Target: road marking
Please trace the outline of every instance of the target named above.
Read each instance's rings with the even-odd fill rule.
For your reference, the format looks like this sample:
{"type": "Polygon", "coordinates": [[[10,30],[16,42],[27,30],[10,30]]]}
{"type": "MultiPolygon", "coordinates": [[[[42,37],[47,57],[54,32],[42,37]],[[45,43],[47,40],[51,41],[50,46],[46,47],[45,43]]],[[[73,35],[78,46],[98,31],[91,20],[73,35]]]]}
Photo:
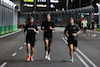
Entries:
{"type": "Polygon", "coordinates": [[[3,66],[7,65],[7,62],[4,62],[0,67],[5,67],[3,66]]]}
{"type": "Polygon", "coordinates": [[[13,57],[17,55],[17,53],[15,53],[12,55],[13,57]]]}
{"type": "Polygon", "coordinates": [[[65,37],[66,40],[69,40],[67,39],[69,38],[65,37]]]}
{"type": "Polygon", "coordinates": [[[97,67],[89,58],[78,49],[77,50],[78,52],[90,63],[93,67],[97,67]]]}
{"type": "Polygon", "coordinates": [[[26,43],[23,44],[26,45],[26,43]]]}
{"type": "Polygon", "coordinates": [[[20,47],[19,50],[23,49],[23,47],[20,47]]]}
{"type": "MultiPolygon", "coordinates": [[[[85,67],[89,67],[87,63],[76,53],[75,52],[76,55],[79,59],[84,65],[85,67]]],[[[62,38],[67,45],[68,43],[62,36],[62,38]]]]}
{"type": "Polygon", "coordinates": [[[85,67],[89,67],[89,66],[80,56],[76,53],[75,52],[76,55],[79,59],[85,66],[85,67]]]}
{"type": "MultiPolygon", "coordinates": [[[[88,57],[84,54],[77,48],[77,51],[89,62],[93,67],[97,67],[88,57]]],[[[68,44],[68,42],[64,39],[65,38],[61,36],[65,43],[68,44]]],[[[59,34],[61,35],[60,32],[59,34]]]]}

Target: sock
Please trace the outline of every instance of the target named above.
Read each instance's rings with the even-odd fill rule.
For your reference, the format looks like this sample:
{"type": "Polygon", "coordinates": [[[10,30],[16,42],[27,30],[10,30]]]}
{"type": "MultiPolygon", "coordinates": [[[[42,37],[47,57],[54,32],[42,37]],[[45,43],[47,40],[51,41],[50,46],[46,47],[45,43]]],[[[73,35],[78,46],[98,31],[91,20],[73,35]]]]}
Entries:
{"type": "Polygon", "coordinates": [[[28,56],[30,56],[30,53],[28,53],[28,56]]]}
{"type": "Polygon", "coordinates": [[[48,55],[48,51],[46,51],[46,55],[48,55]]]}

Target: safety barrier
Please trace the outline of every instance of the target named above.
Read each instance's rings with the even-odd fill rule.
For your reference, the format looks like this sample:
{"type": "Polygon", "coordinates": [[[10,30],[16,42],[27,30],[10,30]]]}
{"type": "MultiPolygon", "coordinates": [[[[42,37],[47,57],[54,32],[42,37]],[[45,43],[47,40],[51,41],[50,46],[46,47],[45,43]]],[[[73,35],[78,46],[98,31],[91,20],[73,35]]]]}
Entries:
{"type": "Polygon", "coordinates": [[[73,17],[75,21],[75,23],[78,23],[80,25],[81,20],[80,22],[79,20],[84,18],[84,15],[86,17],[90,25],[92,19],[91,16],[92,18],[92,13],[94,9],[94,7],[92,6],[88,6],[86,7],[80,8],[67,10],[63,11],[50,11],[46,12],[48,11],[43,12],[39,11],[41,12],[25,12],[21,13],[21,15],[19,16],[27,18],[26,19],[27,24],[28,22],[28,18],[31,16],[35,17],[33,16],[35,15],[37,22],[38,20],[38,25],[42,25],[41,24],[45,19],[46,21],[46,15],[47,13],[51,13],[51,18],[55,23],[56,26],[65,26],[69,23],[68,22],[69,17],[73,17]],[[82,16],[83,16],[83,17],[82,18],[82,16]]]}
{"type": "Polygon", "coordinates": [[[17,30],[18,29],[17,22],[18,18],[16,17],[18,16],[17,12],[17,8],[18,8],[16,4],[15,5],[12,1],[6,0],[0,0],[0,35],[3,35],[17,30]]]}

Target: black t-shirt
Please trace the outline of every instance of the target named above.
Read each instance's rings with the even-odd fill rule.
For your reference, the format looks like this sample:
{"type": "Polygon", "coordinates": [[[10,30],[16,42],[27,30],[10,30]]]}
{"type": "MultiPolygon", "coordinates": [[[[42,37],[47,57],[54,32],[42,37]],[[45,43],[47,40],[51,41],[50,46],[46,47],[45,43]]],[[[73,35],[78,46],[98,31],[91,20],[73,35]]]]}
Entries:
{"type": "Polygon", "coordinates": [[[47,20],[43,22],[42,21],[41,28],[43,31],[44,29],[44,37],[52,38],[52,30],[49,29],[51,25],[52,28],[55,28],[54,22],[52,21],[48,22],[47,20]]]}
{"type": "Polygon", "coordinates": [[[78,32],[79,30],[80,32],[80,29],[78,25],[74,24],[73,26],[70,25],[66,26],[65,31],[63,32],[67,32],[68,30],[69,38],[76,38],[78,36],[74,37],[73,34],[78,32]]]}
{"type": "Polygon", "coordinates": [[[37,32],[38,29],[37,26],[33,24],[34,25],[27,24],[24,30],[24,32],[27,31],[27,36],[30,36],[35,37],[35,33],[36,34],[33,29],[34,28],[35,28],[37,32]]]}
{"type": "Polygon", "coordinates": [[[92,29],[94,29],[94,25],[95,25],[93,21],[92,23],[92,29]]]}

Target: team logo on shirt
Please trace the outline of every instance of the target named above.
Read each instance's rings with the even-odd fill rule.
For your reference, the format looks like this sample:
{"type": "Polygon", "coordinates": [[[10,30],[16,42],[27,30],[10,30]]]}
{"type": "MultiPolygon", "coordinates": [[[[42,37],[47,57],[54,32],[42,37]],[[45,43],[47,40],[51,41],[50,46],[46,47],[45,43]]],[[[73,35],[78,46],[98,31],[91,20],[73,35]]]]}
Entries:
{"type": "Polygon", "coordinates": [[[73,27],[73,29],[76,29],[76,27],[73,27]]]}
{"type": "Polygon", "coordinates": [[[28,30],[33,30],[33,28],[28,28],[28,30]]]}

